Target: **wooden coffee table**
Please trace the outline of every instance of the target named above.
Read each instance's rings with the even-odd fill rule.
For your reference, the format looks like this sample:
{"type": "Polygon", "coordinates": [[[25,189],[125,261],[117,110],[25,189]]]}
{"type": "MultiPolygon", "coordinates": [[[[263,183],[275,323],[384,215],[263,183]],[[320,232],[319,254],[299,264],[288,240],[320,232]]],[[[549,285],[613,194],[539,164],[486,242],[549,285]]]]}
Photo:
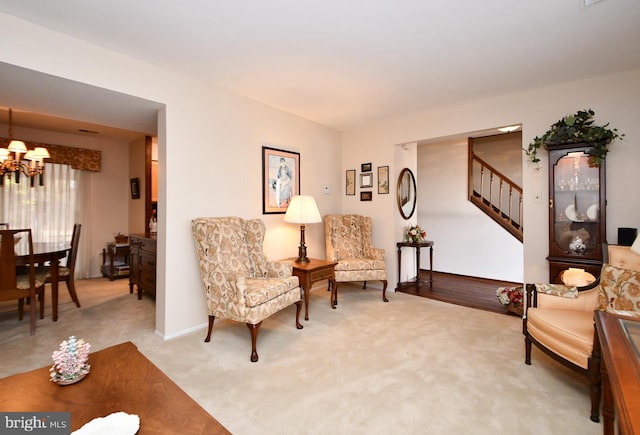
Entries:
{"type": "Polygon", "coordinates": [[[89,360],[91,370],[88,376],[78,383],[66,386],[57,385],[49,380],[49,366],[0,379],[0,409],[4,412],[71,412],[71,431],[75,431],[96,417],[103,417],[118,411],[139,415],[140,421],[139,434],[157,434],[161,433],[182,434],[230,434],[227,430],[144,356],[137,349],[133,343],[127,342],[90,354],[89,360]]]}
{"type": "Polygon", "coordinates": [[[309,320],[309,295],[313,283],[322,280],[328,280],[330,285],[335,285],[335,273],[334,268],[337,263],[329,261],[316,259],[311,258],[309,262],[305,263],[296,263],[294,258],[289,258],[289,260],[293,262],[293,275],[299,278],[300,285],[304,292],[305,314],[305,320],[309,320]]]}

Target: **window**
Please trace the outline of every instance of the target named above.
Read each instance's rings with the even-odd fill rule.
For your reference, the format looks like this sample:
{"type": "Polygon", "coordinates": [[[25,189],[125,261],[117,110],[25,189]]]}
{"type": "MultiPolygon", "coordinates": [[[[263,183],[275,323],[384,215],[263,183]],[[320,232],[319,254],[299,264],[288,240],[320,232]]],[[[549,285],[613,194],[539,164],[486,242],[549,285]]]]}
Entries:
{"type": "Polygon", "coordinates": [[[5,176],[4,186],[0,188],[0,222],[8,222],[11,228],[31,228],[34,242],[68,242],[71,238],[73,226],[79,213],[79,184],[81,171],[73,169],[68,165],[45,163],[44,186],[38,186],[30,187],[30,180],[22,174],[20,178],[20,183],[15,183],[14,177],[5,176]]]}

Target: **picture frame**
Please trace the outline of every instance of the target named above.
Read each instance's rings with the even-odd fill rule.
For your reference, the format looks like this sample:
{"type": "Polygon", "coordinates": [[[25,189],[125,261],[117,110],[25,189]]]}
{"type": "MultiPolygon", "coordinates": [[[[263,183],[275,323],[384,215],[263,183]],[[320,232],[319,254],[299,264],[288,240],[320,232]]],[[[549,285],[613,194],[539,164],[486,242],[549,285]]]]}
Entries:
{"type": "Polygon", "coordinates": [[[389,166],[380,166],[377,168],[378,176],[378,194],[389,194],[389,166]]]}
{"type": "Polygon", "coordinates": [[[361,174],[360,175],[360,188],[369,188],[373,187],[373,174],[371,173],[363,173],[361,174]]]}
{"type": "Polygon", "coordinates": [[[363,201],[372,201],[372,191],[361,191],[360,194],[360,200],[363,201]]]}
{"type": "Polygon", "coordinates": [[[372,170],[372,164],[370,163],[364,163],[362,164],[361,165],[361,172],[371,172],[372,170]]]}
{"type": "Polygon", "coordinates": [[[300,194],[300,153],[263,146],[262,151],[262,186],[263,214],[284,214],[293,196],[300,194]]]}
{"type": "Polygon", "coordinates": [[[354,169],[350,170],[346,170],[345,181],[345,189],[346,195],[351,196],[355,196],[355,191],[356,185],[355,183],[356,171],[357,170],[354,169]]]}
{"type": "Polygon", "coordinates": [[[135,177],[137,178],[131,178],[130,180],[130,184],[131,198],[134,199],[140,199],[140,197],[139,178],[135,177]]]}

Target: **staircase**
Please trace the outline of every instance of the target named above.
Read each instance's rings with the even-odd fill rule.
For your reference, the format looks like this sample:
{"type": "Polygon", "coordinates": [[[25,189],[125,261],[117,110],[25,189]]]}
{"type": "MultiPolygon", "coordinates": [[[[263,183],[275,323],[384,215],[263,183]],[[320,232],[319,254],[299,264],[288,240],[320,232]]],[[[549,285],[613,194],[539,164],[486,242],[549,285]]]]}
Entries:
{"type": "Polygon", "coordinates": [[[522,188],[505,176],[499,171],[477,156],[470,150],[469,157],[469,200],[521,242],[523,241],[522,206],[522,188]]]}

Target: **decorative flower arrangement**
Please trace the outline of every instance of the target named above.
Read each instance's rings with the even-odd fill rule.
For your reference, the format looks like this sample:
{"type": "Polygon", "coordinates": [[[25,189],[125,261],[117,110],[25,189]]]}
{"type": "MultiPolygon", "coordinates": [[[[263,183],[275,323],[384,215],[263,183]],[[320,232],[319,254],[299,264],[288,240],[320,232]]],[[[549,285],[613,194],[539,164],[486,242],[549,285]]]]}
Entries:
{"type": "Polygon", "coordinates": [[[569,143],[586,143],[592,146],[587,152],[589,155],[589,164],[593,167],[598,167],[605,157],[608,152],[608,147],[610,143],[617,139],[622,139],[626,136],[618,131],[616,128],[610,129],[608,123],[602,126],[593,125],[595,112],[588,108],[587,110],[580,110],[573,114],[564,117],[552,125],[550,129],[543,135],[535,138],[525,151],[530,161],[538,165],[540,160],[537,155],[537,152],[541,146],[562,144],[569,143]]]}
{"type": "Polygon", "coordinates": [[[499,287],[496,292],[498,298],[501,303],[506,306],[509,311],[515,312],[522,315],[522,306],[524,297],[523,288],[521,287],[499,287]]]}
{"type": "Polygon", "coordinates": [[[405,240],[415,243],[423,242],[426,236],[426,232],[418,224],[413,226],[409,227],[405,236],[405,240]]]}
{"type": "Polygon", "coordinates": [[[90,367],[88,360],[89,352],[91,345],[82,339],[77,339],[70,335],[69,339],[60,343],[60,350],[54,351],[52,357],[54,363],[50,369],[50,380],[62,384],[69,384],[78,381],[83,378],[89,373],[90,367]]]}

